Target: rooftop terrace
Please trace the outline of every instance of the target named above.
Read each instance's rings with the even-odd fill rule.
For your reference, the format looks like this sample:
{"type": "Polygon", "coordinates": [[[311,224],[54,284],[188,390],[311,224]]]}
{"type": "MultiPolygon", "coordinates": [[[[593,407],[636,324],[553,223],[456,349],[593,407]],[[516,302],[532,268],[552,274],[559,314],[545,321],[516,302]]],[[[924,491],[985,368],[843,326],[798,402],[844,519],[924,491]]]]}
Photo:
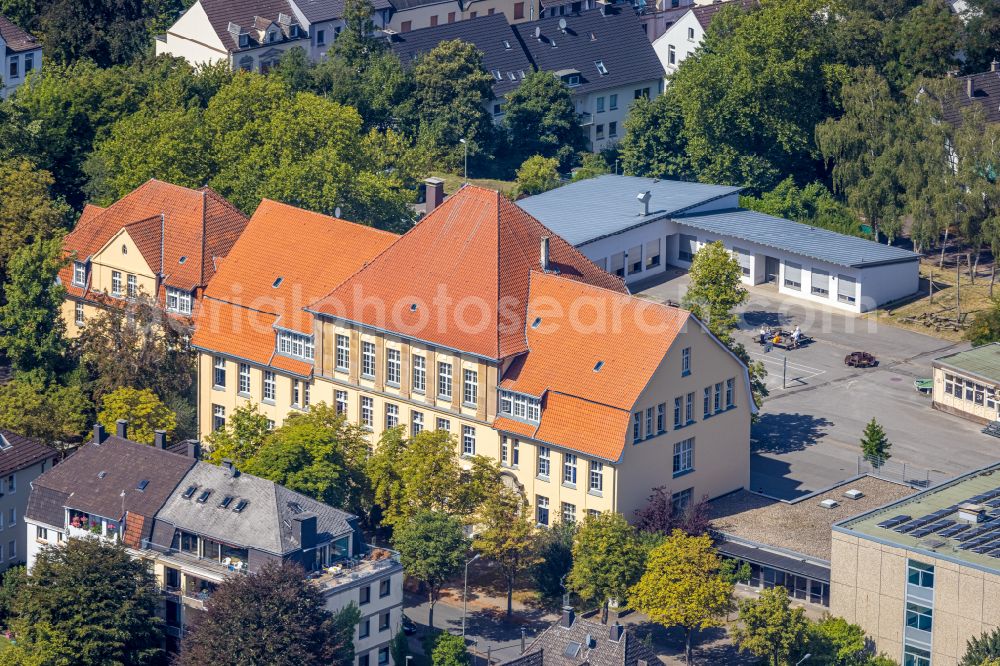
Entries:
{"type": "Polygon", "coordinates": [[[991,572],[1000,573],[1000,473],[1000,462],[992,466],[972,472],[930,489],[835,524],[832,529],[852,535],[919,552],[991,572]],[[984,507],[980,522],[965,520],[957,514],[959,506],[969,503],[984,507]]]}

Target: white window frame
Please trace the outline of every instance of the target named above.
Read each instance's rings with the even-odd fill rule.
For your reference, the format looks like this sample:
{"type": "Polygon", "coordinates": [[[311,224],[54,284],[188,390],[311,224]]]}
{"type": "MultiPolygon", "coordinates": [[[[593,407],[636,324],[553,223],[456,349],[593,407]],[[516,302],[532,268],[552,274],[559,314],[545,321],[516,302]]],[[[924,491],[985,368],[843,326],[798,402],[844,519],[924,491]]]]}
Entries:
{"type": "Polygon", "coordinates": [[[499,399],[500,405],[500,413],[506,416],[510,416],[516,419],[533,423],[538,423],[540,419],[540,399],[524,394],[505,390],[501,390],[499,399]]]}
{"type": "Polygon", "coordinates": [[[374,342],[366,341],[362,341],[362,361],[361,376],[369,379],[374,378],[376,370],[376,348],[374,342]]]}
{"type": "Polygon", "coordinates": [[[425,393],[426,389],[426,356],[413,354],[412,357],[413,370],[412,375],[412,391],[419,393],[425,393]]]}
{"type": "Polygon", "coordinates": [[[438,361],[438,397],[441,399],[451,400],[453,394],[452,379],[452,364],[448,362],[442,362],[438,361]]]}
{"type": "Polygon", "coordinates": [[[401,381],[401,354],[400,350],[392,348],[386,348],[386,383],[398,387],[401,381]]]}
{"type": "Polygon", "coordinates": [[[563,484],[575,487],[577,482],[577,456],[569,453],[563,453],[563,484]]]}
{"type": "Polygon", "coordinates": [[[246,363],[239,363],[238,372],[238,393],[245,396],[250,394],[251,388],[251,382],[250,365],[246,363]]]}
{"type": "Polygon", "coordinates": [[[363,396],[361,398],[361,424],[369,429],[374,427],[374,401],[371,397],[363,396]]]}
{"type": "Polygon", "coordinates": [[[694,451],[695,441],[693,437],[675,443],[673,448],[672,467],[674,477],[694,471],[694,451]]]}
{"type": "Polygon", "coordinates": [[[219,356],[215,356],[213,359],[213,388],[220,388],[224,389],[226,385],[226,373],[227,367],[226,358],[219,356]]]}
{"type": "Polygon", "coordinates": [[[192,311],[192,297],[191,292],[173,287],[166,287],[166,309],[171,312],[190,315],[192,311]]]}
{"type": "Polygon", "coordinates": [[[476,455],[476,432],[475,427],[463,424],[462,429],[462,434],[463,456],[472,456],[476,455]]]}
{"type": "Polygon", "coordinates": [[[74,302],[74,318],[76,326],[82,326],[85,322],[85,305],[81,302],[74,302]]]}
{"type": "Polygon", "coordinates": [[[122,294],[122,283],[121,279],[122,275],[120,271],[113,270],[111,276],[111,295],[119,298],[122,294]]]}
{"type": "Polygon", "coordinates": [[[463,404],[474,407],[478,404],[478,370],[466,369],[463,369],[463,404]]]}
{"type": "Polygon", "coordinates": [[[538,452],[536,472],[536,476],[546,479],[550,478],[551,464],[551,449],[540,445],[537,450],[538,452]]]}
{"type": "Polygon", "coordinates": [[[263,373],[262,382],[262,400],[266,402],[274,402],[276,399],[276,374],[272,371],[266,369],[263,373]]]}
{"type": "Polygon", "coordinates": [[[390,429],[399,425],[399,408],[396,404],[387,402],[385,405],[385,425],[386,429],[390,429]]]}
{"type": "Polygon", "coordinates": [[[590,461],[589,466],[589,491],[599,493],[603,492],[603,463],[596,461],[590,461]]]}
{"type": "Polygon", "coordinates": [[[336,412],[339,414],[346,414],[348,410],[348,392],[345,390],[335,390],[335,398],[336,412]]]}
{"type": "Polygon", "coordinates": [[[314,359],[314,349],[313,336],[294,331],[280,328],[276,330],[276,350],[279,354],[290,357],[310,361],[314,359]]]}
{"type": "Polygon", "coordinates": [[[350,363],[350,337],[347,335],[337,333],[335,339],[336,350],[335,359],[335,370],[345,372],[349,371],[350,363]]]}
{"type": "Polygon", "coordinates": [[[87,265],[85,262],[75,261],[73,268],[73,279],[72,281],[73,285],[82,287],[86,285],[87,275],[87,265]]]}

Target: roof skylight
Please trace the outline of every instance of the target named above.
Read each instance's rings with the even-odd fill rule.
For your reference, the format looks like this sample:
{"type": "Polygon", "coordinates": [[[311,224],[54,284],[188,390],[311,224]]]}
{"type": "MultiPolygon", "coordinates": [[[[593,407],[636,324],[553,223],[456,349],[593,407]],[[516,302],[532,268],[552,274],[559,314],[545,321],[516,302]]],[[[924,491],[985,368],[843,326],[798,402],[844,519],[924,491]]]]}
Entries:
{"type": "Polygon", "coordinates": [[[149,483],[149,479],[143,479],[138,482],[136,489],[139,491],[144,491],[146,487],[147,487],[149,483]]]}
{"type": "Polygon", "coordinates": [[[193,485],[188,486],[182,494],[183,499],[189,499],[193,496],[197,489],[197,487],[193,485]]]}

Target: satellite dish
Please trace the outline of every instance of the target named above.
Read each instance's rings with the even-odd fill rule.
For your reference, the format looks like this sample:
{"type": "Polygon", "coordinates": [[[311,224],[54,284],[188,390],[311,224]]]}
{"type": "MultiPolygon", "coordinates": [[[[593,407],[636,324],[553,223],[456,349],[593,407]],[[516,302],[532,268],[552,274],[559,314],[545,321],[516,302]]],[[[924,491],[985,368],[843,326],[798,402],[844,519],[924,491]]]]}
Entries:
{"type": "Polygon", "coordinates": [[[560,18],[558,24],[561,31],[565,32],[567,27],[567,22],[564,18],[560,18]]]}
{"type": "Polygon", "coordinates": [[[335,217],[340,218],[342,213],[341,209],[339,206],[335,208],[334,215],[335,217]]]}
{"type": "Polygon", "coordinates": [[[537,39],[541,37],[541,31],[540,26],[536,26],[534,33],[535,38],[537,39]]]}

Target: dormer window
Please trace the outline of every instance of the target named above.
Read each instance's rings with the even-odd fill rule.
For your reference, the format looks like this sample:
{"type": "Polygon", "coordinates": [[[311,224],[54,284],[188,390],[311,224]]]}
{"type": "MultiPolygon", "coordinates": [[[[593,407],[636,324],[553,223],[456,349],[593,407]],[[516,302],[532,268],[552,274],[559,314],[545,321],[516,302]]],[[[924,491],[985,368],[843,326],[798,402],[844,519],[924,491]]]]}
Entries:
{"type": "Polygon", "coordinates": [[[192,313],[192,296],[191,292],[172,287],[166,287],[166,309],[170,312],[174,312],[189,315],[192,313]]]}
{"type": "Polygon", "coordinates": [[[578,87],[581,83],[581,79],[579,73],[575,74],[570,74],[563,77],[563,81],[570,87],[578,87]]]}
{"type": "Polygon", "coordinates": [[[249,34],[240,34],[238,40],[239,38],[239,46],[242,48],[249,46],[249,34]]]}
{"type": "Polygon", "coordinates": [[[510,391],[500,390],[500,413],[507,416],[511,416],[517,419],[534,423],[538,423],[540,419],[540,399],[523,394],[510,391]]]}
{"type": "Polygon", "coordinates": [[[75,261],[73,267],[73,277],[72,281],[73,285],[82,287],[85,286],[87,278],[87,267],[85,262],[75,261]]]}
{"type": "Polygon", "coordinates": [[[277,332],[277,352],[280,354],[310,361],[314,359],[314,349],[313,336],[287,330],[279,329],[277,332]]]}
{"type": "Polygon", "coordinates": [[[278,32],[276,31],[269,31],[267,34],[267,39],[268,43],[272,43],[276,41],[277,41],[278,36],[278,32]]]}

